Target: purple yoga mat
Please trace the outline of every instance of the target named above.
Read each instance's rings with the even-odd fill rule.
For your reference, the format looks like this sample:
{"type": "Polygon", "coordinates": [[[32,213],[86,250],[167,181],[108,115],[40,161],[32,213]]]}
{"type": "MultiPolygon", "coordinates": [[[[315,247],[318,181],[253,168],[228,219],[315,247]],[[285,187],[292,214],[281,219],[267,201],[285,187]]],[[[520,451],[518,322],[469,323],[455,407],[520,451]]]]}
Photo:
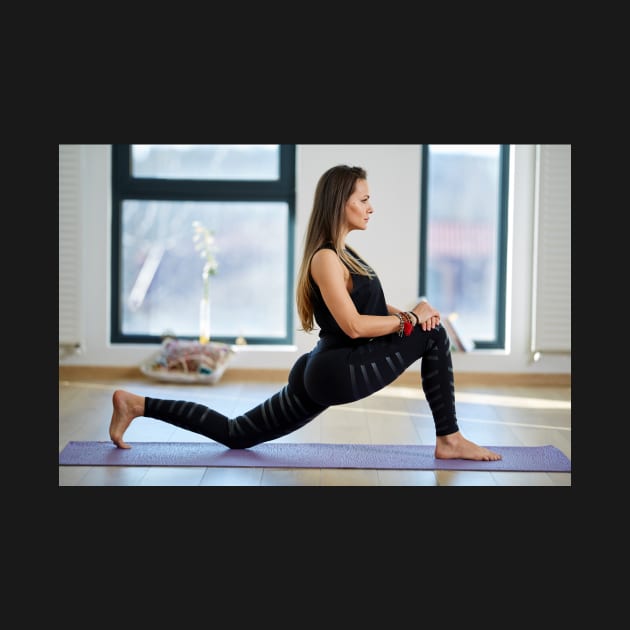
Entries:
{"type": "Polygon", "coordinates": [[[442,460],[434,458],[434,447],[422,445],[346,444],[268,442],[248,449],[229,449],[215,442],[130,442],[132,449],[119,449],[110,442],[94,441],[70,441],[59,454],[59,465],[96,466],[165,466],[315,468],[343,468],[417,470],[454,470],[571,472],[571,462],[558,448],[549,445],[536,447],[495,446],[487,447],[503,456],[499,461],[442,460]]]}

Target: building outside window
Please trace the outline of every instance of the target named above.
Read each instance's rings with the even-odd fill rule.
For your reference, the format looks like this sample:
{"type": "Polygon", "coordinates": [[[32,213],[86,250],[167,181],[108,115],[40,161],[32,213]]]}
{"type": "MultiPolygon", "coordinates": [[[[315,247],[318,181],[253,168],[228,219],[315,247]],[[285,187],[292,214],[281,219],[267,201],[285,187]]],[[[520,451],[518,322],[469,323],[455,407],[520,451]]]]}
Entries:
{"type": "Polygon", "coordinates": [[[477,348],[505,348],[505,325],[509,152],[509,145],[422,145],[420,264],[420,293],[439,309],[443,316],[452,315],[458,331],[477,348]]]}

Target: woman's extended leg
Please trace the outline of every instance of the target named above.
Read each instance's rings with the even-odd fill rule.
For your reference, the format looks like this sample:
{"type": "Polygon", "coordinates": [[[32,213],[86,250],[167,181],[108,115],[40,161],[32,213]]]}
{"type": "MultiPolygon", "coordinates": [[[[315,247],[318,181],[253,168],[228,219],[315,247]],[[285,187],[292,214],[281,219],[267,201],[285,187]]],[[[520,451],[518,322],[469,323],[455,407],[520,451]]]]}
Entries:
{"type": "Polygon", "coordinates": [[[313,401],[304,390],[303,375],[308,353],[297,360],[289,375],[288,383],[277,393],[245,413],[234,418],[230,418],[203,405],[189,401],[160,399],[140,396],[123,390],[115,391],[113,397],[113,413],[110,425],[110,438],[119,448],[131,448],[122,438],[134,418],[141,416],[157,419],[208,437],[230,448],[242,449],[283,436],[296,430],[328,408],[313,401]]]}

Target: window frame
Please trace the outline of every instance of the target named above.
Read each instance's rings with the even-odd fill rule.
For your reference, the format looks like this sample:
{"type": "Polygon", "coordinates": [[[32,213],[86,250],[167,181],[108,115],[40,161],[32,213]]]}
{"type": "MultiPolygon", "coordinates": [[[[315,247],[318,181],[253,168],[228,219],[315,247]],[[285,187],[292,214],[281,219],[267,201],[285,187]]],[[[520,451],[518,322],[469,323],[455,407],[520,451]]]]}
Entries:
{"type": "MultiPolygon", "coordinates": [[[[286,278],[287,292],[286,337],[247,337],[248,345],[293,344],[293,287],[295,204],[295,145],[279,144],[279,179],[271,181],[239,180],[217,180],[141,178],[133,177],[131,173],[131,144],[113,144],[111,159],[112,171],[111,180],[112,202],[111,235],[110,342],[118,344],[153,344],[162,342],[162,338],[156,335],[126,334],[122,333],[122,321],[119,295],[121,271],[121,219],[123,202],[127,200],[251,202],[285,202],[288,208],[287,274],[286,278]]],[[[233,344],[237,338],[213,336],[213,341],[233,344]]],[[[191,340],[196,337],[181,335],[180,339],[191,340]]]]}
{"type": "MultiPolygon", "coordinates": [[[[497,238],[497,285],[496,307],[494,315],[496,336],[493,340],[474,340],[474,350],[506,349],[506,323],[507,279],[509,182],[510,144],[501,144],[499,150],[499,180],[497,193],[498,197],[497,238]]],[[[423,143],[421,147],[420,210],[420,222],[419,283],[419,295],[427,295],[427,242],[429,215],[428,201],[429,195],[429,145],[423,143]]]]}

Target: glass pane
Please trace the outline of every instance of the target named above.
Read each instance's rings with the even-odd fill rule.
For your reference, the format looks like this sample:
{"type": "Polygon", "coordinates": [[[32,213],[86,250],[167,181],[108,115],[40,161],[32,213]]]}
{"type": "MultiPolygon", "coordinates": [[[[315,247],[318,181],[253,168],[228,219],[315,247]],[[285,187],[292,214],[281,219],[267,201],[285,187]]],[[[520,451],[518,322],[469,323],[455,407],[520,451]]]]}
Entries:
{"type": "Polygon", "coordinates": [[[280,145],[131,145],[131,175],[137,178],[154,178],[200,180],[231,180],[274,181],[279,179],[279,163],[280,145]]]}
{"type": "Polygon", "coordinates": [[[458,327],[467,337],[481,341],[496,339],[497,284],[500,165],[500,145],[429,145],[428,220],[427,245],[427,297],[444,316],[456,312],[458,327]]]}
{"type": "Polygon", "coordinates": [[[216,273],[210,276],[211,337],[259,337],[284,339],[287,335],[287,279],[288,205],[283,202],[181,202],[128,200],[124,202],[122,213],[122,277],[120,281],[121,327],[123,334],[147,334],[161,336],[168,332],[178,337],[199,335],[199,311],[203,288],[202,272],[205,260],[195,247],[193,222],[197,221],[213,233],[216,249],[214,256],[218,264],[216,273]]]}

